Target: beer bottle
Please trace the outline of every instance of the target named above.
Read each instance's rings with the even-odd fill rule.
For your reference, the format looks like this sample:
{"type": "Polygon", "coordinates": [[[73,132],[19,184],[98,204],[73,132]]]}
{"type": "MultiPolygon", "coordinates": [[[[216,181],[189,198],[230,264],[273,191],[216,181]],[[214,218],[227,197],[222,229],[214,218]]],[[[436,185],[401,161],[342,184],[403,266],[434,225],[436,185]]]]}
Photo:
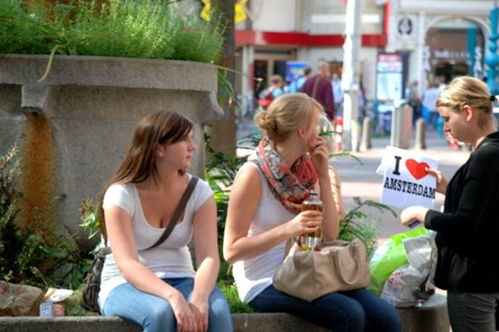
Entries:
{"type": "MultiPolygon", "coordinates": [[[[320,228],[314,232],[302,234],[299,238],[299,242],[301,249],[306,250],[320,250],[321,245],[322,241],[322,232],[320,228]]],[[[301,211],[313,210],[322,212],[323,207],[323,203],[318,197],[316,192],[312,191],[309,197],[303,202],[301,207],[301,211]]]]}

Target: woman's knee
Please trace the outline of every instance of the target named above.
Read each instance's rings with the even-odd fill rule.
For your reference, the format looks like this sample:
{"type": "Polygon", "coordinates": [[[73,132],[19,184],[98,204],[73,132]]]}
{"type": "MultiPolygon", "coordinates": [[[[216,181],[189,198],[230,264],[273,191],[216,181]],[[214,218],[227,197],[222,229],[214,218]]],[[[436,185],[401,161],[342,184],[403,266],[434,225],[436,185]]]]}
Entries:
{"type": "Polygon", "coordinates": [[[232,320],[230,311],[229,306],[226,299],[219,289],[216,287],[210,296],[209,316],[210,326],[210,330],[217,331],[232,331],[232,320]]]}
{"type": "Polygon", "coordinates": [[[317,318],[326,324],[320,324],[326,326],[336,331],[364,331],[366,322],[366,314],[364,308],[360,303],[353,299],[338,293],[334,293],[321,300],[317,309],[319,309],[314,315],[320,315],[317,318]]]}
{"type": "Polygon", "coordinates": [[[348,330],[355,331],[363,331],[365,327],[366,321],[366,315],[363,307],[359,303],[355,302],[355,304],[349,306],[348,309],[343,312],[344,325],[348,327],[348,330]]]}
{"type": "Polygon", "coordinates": [[[171,306],[168,302],[163,300],[164,301],[157,301],[154,305],[148,306],[146,311],[147,313],[143,320],[142,326],[144,327],[144,331],[176,331],[176,323],[174,314],[173,310],[171,306]]]}

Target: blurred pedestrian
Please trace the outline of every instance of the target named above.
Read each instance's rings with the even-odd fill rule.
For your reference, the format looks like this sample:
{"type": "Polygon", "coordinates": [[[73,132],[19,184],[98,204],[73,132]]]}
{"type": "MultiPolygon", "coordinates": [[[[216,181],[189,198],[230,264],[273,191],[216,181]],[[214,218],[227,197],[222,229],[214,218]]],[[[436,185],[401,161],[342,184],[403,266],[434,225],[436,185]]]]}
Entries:
{"type": "Polygon", "coordinates": [[[286,88],[286,92],[289,93],[294,93],[299,92],[301,88],[305,82],[310,76],[313,70],[309,67],[305,67],[302,74],[300,75],[291,82],[286,88]]]}
{"type": "Polygon", "coordinates": [[[426,122],[433,126],[436,131],[437,127],[438,113],[436,107],[436,103],[438,96],[440,92],[438,88],[437,82],[433,82],[428,84],[428,88],[424,91],[422,105],[423,103],[423,112],[426,122]]]}
{"type": "Polygon", "coordinates": [[[338,73],[333,73],[332,76],[332,86],[334,103],[335,113],[335,117],[342,116],[343,116],[343,103],[344,95],[343,90],[341,85],[342,83],[341,79],[338,73]]]}
{"type": "Polygon", "coordinates": [[[263,108],[261,109],[267,109],[271,102],[278,97],[284,93],[285,82],[281,75],[272,75],[270,78],[270,85],[264,90],[259,94],[258,104],[263,108]]]}
{"type": "Polygon", "coordinates": [[[335,116],[334,99],[332,87],[331,82],[329,78],[329,64],[324,61],[320,61],[318,67],[318,74],[312,76],[306,80],[300,91],[305,93],[309,96],[317,100],[323,107],[330,121],[333,121],[335,116]]]}
{"type": "Polygon", "coordinates": [[[413,111],[413,115],[412,122],[414,126],[418,118],[422,117],[422,108],[421,97],[418,90],[418,81],[415,80],[410,83],[407,89],[406,93],[406,97],[408,101],[408,104],[412,107],[413,111]]]}

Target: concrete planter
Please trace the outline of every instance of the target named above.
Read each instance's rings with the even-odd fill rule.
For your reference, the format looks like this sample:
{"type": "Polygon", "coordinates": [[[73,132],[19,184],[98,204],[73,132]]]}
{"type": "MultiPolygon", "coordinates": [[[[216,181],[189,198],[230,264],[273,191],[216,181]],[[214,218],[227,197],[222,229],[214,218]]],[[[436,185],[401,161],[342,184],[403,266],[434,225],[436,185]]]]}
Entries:
{"type": "Polygon", "coordinates": [[[64,199],[56,206],[54,218],[58,226],[64,226],[73,232],[78,232],[80,220],[79,206],[83,198],[96,198],[120,162],[131,139],[133,127],[142,116],[160,110],[169,110],[183,114],[193,122],[195,127],[195,138],[199,151],[193,161],[192,172],[202,176],[204,167],[203,138],[204,126],[220,119],[223,114],[216,101],[217,81],[217,70],[215,66],[197,62],[78,56],[55,56],[48,76],[40,83],[36,82],[44,74],[49,58],[43,55],[0,55],[0,153],[5,153],[15,142],[25,150],[30,169],[22,172],[31,184],[31,188],[25,188],[25,196],[47,184],[46,196],[62,195],[64,199]],[[41,119],[45,119],[42,125],[31,125],[41,119]],[[36,177],[46,178],[37,182],[36,177]],[[39,137],[42,130],[46,133],[39,137]]]}

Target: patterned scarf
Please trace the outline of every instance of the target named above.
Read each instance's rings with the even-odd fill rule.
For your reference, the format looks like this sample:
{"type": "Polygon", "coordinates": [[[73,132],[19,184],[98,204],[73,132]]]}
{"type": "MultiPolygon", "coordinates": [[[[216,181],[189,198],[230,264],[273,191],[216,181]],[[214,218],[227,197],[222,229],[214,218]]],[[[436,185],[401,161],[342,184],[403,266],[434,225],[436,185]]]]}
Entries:
{"type": "Polygon", "coordinates": [[[249,160],[256,163],[263,173],[273,194],[287,210],[293,213],[299,213],[301,209],[301,203],[308,197],[318,178],[317,174],[308,155],[302,155],[290,168],[286,163],[273,148],[268,137],[266,135],[260,142],[256,150],[256,160],[249,160]]]}

